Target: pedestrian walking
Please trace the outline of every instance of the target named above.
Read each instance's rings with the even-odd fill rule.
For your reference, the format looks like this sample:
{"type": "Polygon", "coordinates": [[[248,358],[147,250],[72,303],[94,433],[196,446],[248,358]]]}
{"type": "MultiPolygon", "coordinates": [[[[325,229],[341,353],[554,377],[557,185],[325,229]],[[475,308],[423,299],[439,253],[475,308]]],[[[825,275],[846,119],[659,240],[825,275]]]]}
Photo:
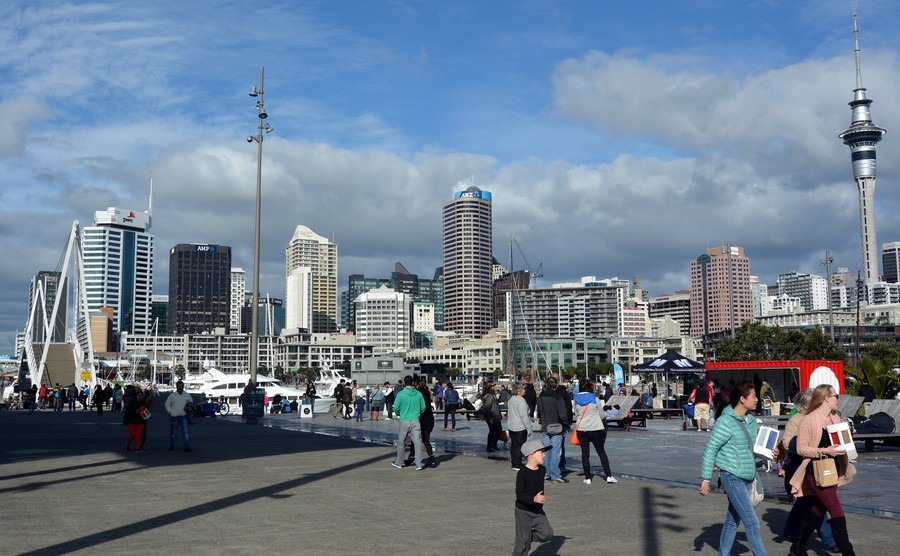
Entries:
{"type": "Polygon", "coordinates": [[[827,425],[839,423],[841,419],[838,411],[839,396],[831,385],[824,384],[815,388],[805,416],[800,424],[797,436],[796,451],[803,459],[791,480],[792,494],[800,497],[811,496],[815,498],[811,510],[802,524],[797,538],[792,545],[790,555],[801,556],[807,554],[806,543],[827,512],[832,517],[829,521],[837,547],[843,556],[854,556],[855,552],[849,538],[845,515],[838,497],[838,486],[847,485],[856,473],[855,463],[850,461],[844,447],[831,445],[826,429],[827,425]],[[833,486],[819,486],[813,472],[812,459],[832,459],[838,474],[837,484],[833,486]]]}
{"type": "Polygon", "coordinates": [[[95,405],[98,417],[102,417],[104,413],[104,405],[105,395],[102,386],[98,384],[95,389],[93,394],[92,401],[95,405]]]}
{"type": "Polygon", "coordinates": [[[136,442],[136,453],[143,453],[143,451],[145,416],[149,417],[149,413],[144,402],[144,392],[138,391],[133,398],[126,404],[124,413],[123,422],[128,428],[128,436],[126,442],[126,451],[130,451],[132,442],[136,442]]]}
{"type": "Polygon", "coordinates": [[[714,466],[719,468],[721,482],[726,492],[729,503],[719,542],[719,554],[723,556],[731,554],[738,526],[743,521],[748,544],[754,556],[767,556],[760,530],[759,520],[750,499],[750,492],[756,473],[755,457],[751,447],[757,433],[757,421],[748,412],[755,410],[758,401],[755,389],[750,382],[741,382],[731,392],[731,403],[724,410],[706,443],[701,464],[701,482],[699,493],[704,496],[708,494],[714,466]]]}
{"type": "MultiPolygon", "coordinates": [[[[792,493],[791,481],[804,458],[796,452],[797,441],[796,437],[812,398],[814,389],[808,388],[798,393],[792,400],[794,404],[792,411],[797,410],[790,418],[785,428],[781,441],[785,447],[786,453],[783,467],[785,488],[788,498],[793,504],[783,529],[782,536],[792,542],[796,540],[805,517],[811,512],[815,496],[794,497],[792,493]]],[[[823,544],[829,552],[834,552],[837,548],[828,519],[827,513],[821,521],[817,529],[823,544]]]]}
{"type": "Polygon", "coordinates": [[[168,451],[173,451],[176,443],[176,434],[180,429],[184,452],[192,452],[188,428],[188,418],[187,414],[188,406],[193,403],[193,399],[188,393],[184,391],[184,382],[179,379],[176,383],[176,391],[169,394],[165,403],[165,409],[170,417],[170,440],[168,451]]]}

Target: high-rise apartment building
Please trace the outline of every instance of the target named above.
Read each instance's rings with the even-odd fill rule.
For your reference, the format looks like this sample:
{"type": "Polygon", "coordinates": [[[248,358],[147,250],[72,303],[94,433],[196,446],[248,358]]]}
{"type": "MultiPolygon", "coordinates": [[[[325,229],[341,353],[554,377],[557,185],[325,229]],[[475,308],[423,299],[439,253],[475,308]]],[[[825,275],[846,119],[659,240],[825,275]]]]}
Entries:
{"type": "Polygon", "coordinates": [[[356,306],[356,337],[359,344],[375,346],[379,350],[385,352],[410,349],[412,342],[413,313],[412,309],[413,303],[410,295],[392,290],[386,286],[359,295],[354,302],[356,306]]]}
{"type": "Polygon", "coordinates": [[[624,323],[623,310],[628,288],[623,286],[586,282],[582,284],[556,284],[550,288],[520,290],[516,296],[511,292],[507,293],[507,336],[511,342],[528,344],[532,340],[562,337],[567,338],[603,338],[624,336],[624,323]]]}
{"type": "Polygon", "coordinates": [[[408,294],[414,302],[429,303],[433,305],[433,311],[434,329],[441,330],[443,322],[443,282],[440,277],[440,268],[436,271],[434,279],[421,278],[417,275],[409,272],[402,263],[397,262],[390,278],[369,278],[361,274],[353,274],[349,276],[348,289],[341,293],[342,301],[342,312],[341,319],[342,327],[350,331],[355,331],[355,299],[360,295],[382,286],[386,286],[395,291],[408,294]]]}
{"type": "Polygon", "coordinates": [[[492,327],[492,198],[490,192],[471,186],[464,191],[455,193],[453,200],[446,202],[443,206],[442,229],[443,244],[442,253],[444,285],[444,329],[476,338],[483,336],[492,327]]]}
{"type": "MultiPolygon", "coordinates": [[[[304,225],[298,225],[285,251],[286,257],[286,278],[298,267],[307,267],[311,270],[312,284],[312,333],[328,333],[336,331],[338,326],[338,245],[317,234],[304,225]]],[[[302,304],[304,299],[294,299],[287,297],[286,301],[289,307],[302,304]]],[[[295,310],[288,309],[287,313],[295,310]]]]}
{"type": "Polygon", "coordinates": [[[244,304],[246,292],[246,274],[242,267],[233,267],[231,270],[231,292],[229,328],[232,333],[237,333],[241,328],[241,310],[244,304]]]}
{"type": "Polygon", "coordinates": [[[680,324],[680,335],[686,337],[690,336],[690,291],[685,290],[681,290],[671,294],[665,294],[651,299],[648,306],[649,316],[652,319],[663,319],[668,317],[680,324]]]}
{"type": "Polygon", "coordinates": [[[709,249],[703,255],[690,262],[691,284],[691,337],[701,337],[721,331],[737,328],[744,322],[753,320],[753,306],[750,285],[750,261],[746,256],[743,248],[726,245],[709,249]]]}
{"type": "Polygon", "coordinates": [[[104,211],[95,212],[93,226],[85,227],[81,234],[81,250],[84,263],[84,284],[89,314],[94,314],[104,307],[113,308],[113,335],[125,331],[134,334],[149,334],[152,327],[151,313],[154,237],[149,231],[151,224],[151,212],[142,213],[111,207],[104,211]]]}
{"type": "Polygon", "coordinates": [[[304,266],[298,266],[291,271],[287,278],[286,299],[290,300],[286,307],[285,327],[290,330],[303,329],[308,332],[312,326],[313,313],[312,306],[312,269],[304,266]]]}
{"type": "Polygon", "coordinates": [[[889,242],[883,244],[882,249],[883,280],[888,283],[900,283],[900,242],[889,242]]]}
{"type": "Polygon", "coordinates": [[[231,302],[232,298],[231,281],[231,248],[227,245],[193,244],[179,244],[170,249],[169,268],[169,328],[172,334],[179,335],[212,332],[217,328],[229,329],[231,319],[231,302]]]}
{"type": "Polygon", "coordinates": [[[768,286],[759,282],[758,276],[750,276],[750,282],[751,294],[753,305],[753,315],[755,320],[766,315],[768,301],[763,301],[769,296],[768,291],[768,286]]]}
{"type": "Polygon", "coordinates": [[[623,321],[623,336],[628,337],[646,337],[650,335],[651,326],[648,308],[648,303],[636,298],[630,298],[624,302],[622,315],[623,321]]]}
{"type": "Polygon", "coordinates": [[[807,311],[828,310],[828,289],[827,279],[819,276],[795,272],[780,274],[777,281],[780,296],[800,298],[800,305],[807,311]]]}

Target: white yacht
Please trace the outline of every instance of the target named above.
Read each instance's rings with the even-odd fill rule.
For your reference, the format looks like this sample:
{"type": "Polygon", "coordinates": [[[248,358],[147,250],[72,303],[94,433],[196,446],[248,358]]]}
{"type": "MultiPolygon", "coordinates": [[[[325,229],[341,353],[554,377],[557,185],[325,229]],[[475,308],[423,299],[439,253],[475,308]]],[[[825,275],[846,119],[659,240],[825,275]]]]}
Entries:
{"type": "MultiPolygon", "coordinates": [[[[238,401],[250,379],[250,374],[230,374],[224,373],[214,367],[210,361],[204,361],[202,373],[190,374],[183,379],[185,391],[192,394],[203,394],[211,401],[215,401],[224,396],[227,402],[234,408],[238,408],[238,401]]],[[[296,400],[299,404],[305,392],[288,386],[282,382],[270,377],[257,374],[257,387],[265,389],[270,400],[277,394],[292,401],[296,400]]]]}

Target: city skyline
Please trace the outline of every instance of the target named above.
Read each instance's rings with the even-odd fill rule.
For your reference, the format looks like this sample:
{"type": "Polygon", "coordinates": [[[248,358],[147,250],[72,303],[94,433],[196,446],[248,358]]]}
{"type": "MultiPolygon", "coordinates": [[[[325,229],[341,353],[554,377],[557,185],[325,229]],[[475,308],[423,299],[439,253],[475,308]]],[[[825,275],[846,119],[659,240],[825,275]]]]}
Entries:
{"type": "MultiPolygon", "coordinates": [[[[640,6],[578,2],[366,4],[288,2],[254,11],[255,26],[245,26],[241,5],[232,2],[131,4],[123,2],[8,2],[0,10],[9,27],[0,74],[11,86],[0,98],[0,212],[4,239],[0,251],[0,353],[11,352],[15,331],[25,327],[29,279],[41,270],[54,270],[73,220],[89,227],[92,213],[110,206],[144,212],[151,178],[154,184],[155,294],[167,291],[167,267],[158,255],[180,242],[232,245],[234,266],[251,267],[256,148],[244,142],[258,122],[248,90],[266,65],[266,106],[272,128],[263,151],[261,294],[284,295],[284,239],[301,223],[340,245],[339,284],[343,290],[348,275],[384,276],[400,260],[415,274],[428,277],[440,263],[440,206],[452,193],[473,185],[493,192],[494,256],[505,265],[509,234],[516,234],[532,263],[543,263],[543,284],[576,281],[584,275],[639,277],[653,296],[689,288],[689,261],[707,248],[728,243],[745,247],[753,274],[771,285],[782,272],[825,273],[820,263],[827,248],[837,267],[860,268],[859,211],[846,148],[836,136],[848,126],[856,78],[850,1],[723,4],[699,0],[685,3],[649,2],[640,6]]],[[[880,146],[876,206],[879,244],[900,240],[899,168],[890,130],[900,129],[900,102],[892,88],[900,61],[896,29],[900,14],[890,2],[859,2],[861,68],[876,123],[889,131],[880,146]]]]}

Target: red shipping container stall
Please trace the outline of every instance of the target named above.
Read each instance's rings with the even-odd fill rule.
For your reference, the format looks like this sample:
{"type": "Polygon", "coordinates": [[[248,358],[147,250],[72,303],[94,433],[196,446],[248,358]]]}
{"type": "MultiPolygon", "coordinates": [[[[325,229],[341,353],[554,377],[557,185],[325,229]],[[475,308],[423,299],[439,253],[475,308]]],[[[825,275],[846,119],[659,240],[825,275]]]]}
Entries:
{"type": "Polygon", "coordinates": [[[731,381],[735,383],[743,381],[754,382],[754,376],[758,375],[759,380],[766,378],[774,389],[778,401],[788,401],[788,394],[793,384],[797,384],[800,390],[824,384],[830,384],[840,394],[845,394],[844,383],[844,361],[807,360],[774,360],[770,361],[752,361],[704,362],[708,380],[718,380],[723,387],[731,381]]]}

